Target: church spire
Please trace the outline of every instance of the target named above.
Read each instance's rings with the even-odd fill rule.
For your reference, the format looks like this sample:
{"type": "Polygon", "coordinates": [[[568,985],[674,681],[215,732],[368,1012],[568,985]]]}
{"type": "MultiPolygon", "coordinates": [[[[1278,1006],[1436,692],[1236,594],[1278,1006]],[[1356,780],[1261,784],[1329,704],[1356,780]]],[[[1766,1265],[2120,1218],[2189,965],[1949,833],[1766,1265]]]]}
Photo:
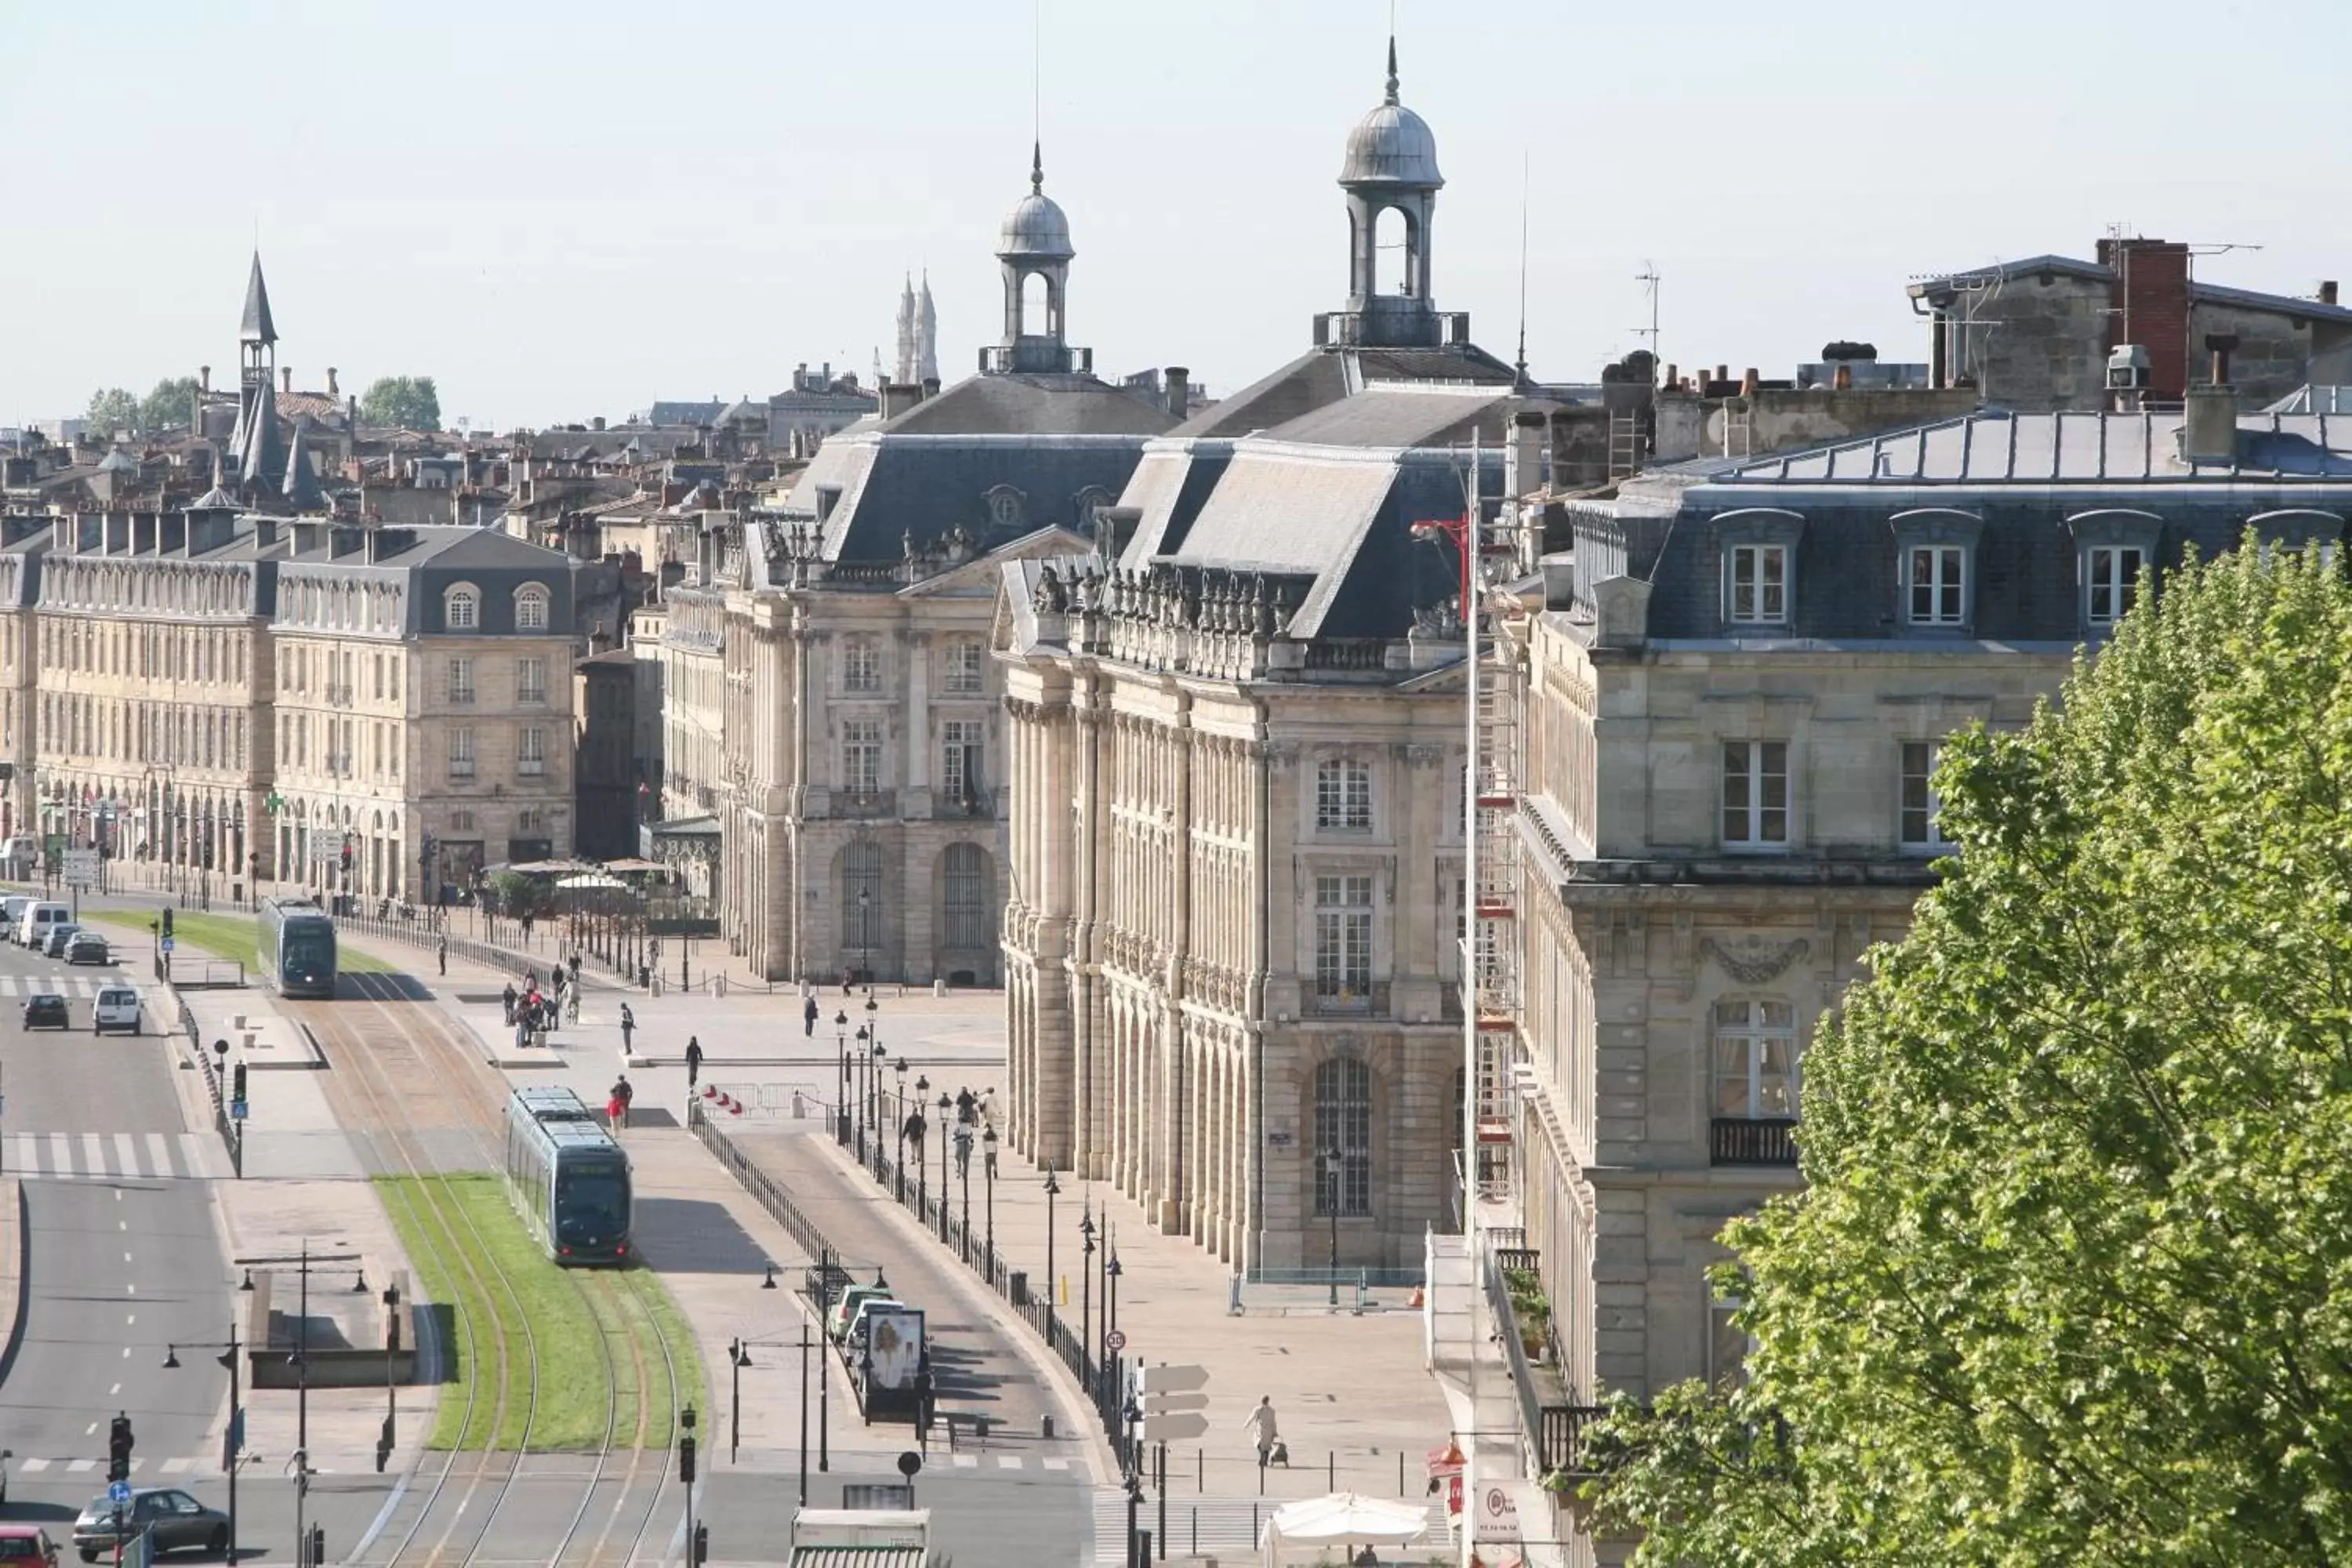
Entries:
{"type": "Polygon", "coordinates": [[[253,254],[247,296],[238,336],[243,342],[274,345],[277,339],[257,249],[253,254]]]}
{"type": "Polygon", "coordinates": [[[921,287],[916,323],[917,368],[919,379],[926,383],[937,380],[940,376],[937,351],[937,315],[926,269],[921,287]]]}

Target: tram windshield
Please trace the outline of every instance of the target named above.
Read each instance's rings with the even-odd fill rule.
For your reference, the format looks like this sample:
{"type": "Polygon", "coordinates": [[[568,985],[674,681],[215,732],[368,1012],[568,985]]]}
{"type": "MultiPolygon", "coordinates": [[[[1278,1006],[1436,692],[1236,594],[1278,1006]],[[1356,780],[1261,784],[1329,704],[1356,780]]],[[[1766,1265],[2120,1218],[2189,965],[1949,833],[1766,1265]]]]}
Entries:
{"type": "Polygon", "coordinates": [[[564,1165],[557,1185],[554,1219],[558,1240],[573,1246],[616,1239],[626,1231],[629,1205],[629,1182],[625,1168],[617,1163],[564,1165]]]}

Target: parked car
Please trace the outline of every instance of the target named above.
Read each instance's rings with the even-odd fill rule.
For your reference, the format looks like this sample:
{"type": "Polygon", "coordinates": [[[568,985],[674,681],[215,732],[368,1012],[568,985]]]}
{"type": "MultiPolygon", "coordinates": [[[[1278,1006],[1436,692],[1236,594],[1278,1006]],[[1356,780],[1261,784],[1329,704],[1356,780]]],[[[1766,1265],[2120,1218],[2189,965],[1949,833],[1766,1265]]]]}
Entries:
{"type": "Polygon", "coordinates": [[[58,1556],[58,1547],[45,1530],[37,1525],[19,1523],[0,1524],[0,1563],[46,1563],[54,1567],[58,1556]]]}
{"type": "Polygon", "coordinates": [[[861,1347],[869,1321],[877,1310],[902,1310],[907,1304],[888,1295],[869,1296],[860,1302],[848,1320],[845,1345],[853,1350],[861,1347]]]}
{"type": "Polygon", "coordinates": [[[107,964],[112,962],[110,951],[106,937],[93,931],[82,930],[74,932],[67,941],[64,947],[64,956],[69,964],[107,964]]]}
{"type": "Polygon", "coordinates": [[[68,921],[50,925],[42,940],[41,951],[48,957],[57,958],[64,956],[67,943],[83,929],[76,923],[68,921]]]}
{"type": "Polygon", "coordinates": [[[18,894],[0,897],[0,940],[15,942],[19,922],[26,909],[36,900],[32,896],[18,894]]]}
{"type": "Polygon", "coordinates": [[[15,939],[21,944],[32,949],[46,939],[47,934],[55,925],[71,923],[71,911],[65,902],[30,900],[24,905],[15,928],[15,939]]]}
{"type": "Polygon", "coordinates": [[[826,1331],[835,1341],[843,1341],[847,1334],[852,1318],[860,1305],[868,1299],[889,1299],[891,1292],[887,1284],[854,1284],[844,1289],[835,1301],[826,1321],[826,1331]]]}
{"type": "Polygon", "coordinates": [[[27,997],[23,1005],[22,1026],[28,1031],[37,1027],[68,1028],[70,1025],[68,1007],[65,996],[56,993],[37,993],[27,997]]]}
{"type": "MultiPolygon", "coordinates": [[[[157,1553],[194,1547],[224,1557],[229,1546],[230,1530],[227,1514],[204,1505],[184,1491],[169,1489],[136,1489],[123,1509],[125,1542],[142,1531],[150,1533],[152,1549],[157,1553]]],[[[102,1493],[84,1508],[73,1525],[73,1542],[83,1563],[96,1563],[101,1552],[112,1553],[116,1544],[115,1509],[102,1493]]]]}
{"type": "Polygon", "coordinates": [[[114,1029],[135,1035],[142,1033],[142,1005],[138,990],[129,985],[107,985],[99,992],[93,1005],[93,1034],[102,1034],[114,1029]]]}

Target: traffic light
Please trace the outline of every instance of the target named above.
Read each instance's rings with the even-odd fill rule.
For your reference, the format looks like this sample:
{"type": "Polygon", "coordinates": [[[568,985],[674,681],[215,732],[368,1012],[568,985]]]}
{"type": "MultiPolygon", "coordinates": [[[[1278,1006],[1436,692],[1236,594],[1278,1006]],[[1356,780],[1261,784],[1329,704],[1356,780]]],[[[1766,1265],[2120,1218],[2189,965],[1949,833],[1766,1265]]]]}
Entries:
{"type": "Polygon", "coordinates": [[[130,1475],[134,1440],[131,1424],[126,1414],[120,1413],[111,1420],[109,1445],[110,1458],[108,1475],[109,1481],[127,1480],[130,1475]]]}
{"type": "Polygon", "coordinates": [[[698,1522],[695,1530],[691,1557],[692,1568],[700,1568],[709,1562],[709,1534],[707,1522],[698,1522]]]}
{"type": "Polygon", "coordinates": [[[323,1525],[314,1525],[310,1530],[308,1546],[308,1562],[310,1568],[323,1568],[326,1561],[326,1552],[323,1525]]]}
{"type": "Polygon", "coordinates": [[[696,1438],[689,1433],[680,1436],[677,1447],[678,1478],[681,1483],[690,1484],[696,1479],[696,1438]]]}
{"type": "Polygon", "coordinates": [[[375,1452],[375,1468],[378,1473],[383,1472],[395,1443],[394,1415],[388,1414],[383,1419],[375,1452]]]}
{"type": "Polygon", "coordinates": [[[232,1086],[231,1100],[243,1102],[247,1097],[247,1064],[242,1060],[234,1065],[232,1071],[232,1086]]]}
{"type": "Polygon", "coordinates": [[[174,931],[173,920],[173,910],[167,905],[161,910],[161,933],[165,937],[172,937],[174,931]]]}

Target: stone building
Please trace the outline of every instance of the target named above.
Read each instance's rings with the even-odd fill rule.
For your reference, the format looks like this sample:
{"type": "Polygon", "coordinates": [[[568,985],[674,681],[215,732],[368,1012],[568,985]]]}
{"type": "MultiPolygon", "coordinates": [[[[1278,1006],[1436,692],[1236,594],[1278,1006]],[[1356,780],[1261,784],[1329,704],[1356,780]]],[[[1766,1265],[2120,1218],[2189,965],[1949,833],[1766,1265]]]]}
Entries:
{"type": "Polygon", "coordinates": [[[1456,557],[1414,525],[1463,514],[1471,473],[1482,508],[1499,493],[1517,374],[1469,342],[1466,319],[1433,309],[1430,235],[1440,176],[1430,128],[1400,102],[1392,53],[1386,97],[1349,134],[1339,180],[1350,223],[1346,309],[1317,318],[1307,353],[1152,442],[1087,555],[1007,563],[998,641],[1009,713],[1011,870],[1003,927],[1010,1061],[1009,1137],[1029,1156],[1114,1185],[1161,1228],[1188,1235],[1240,1268],[1417,1261],[1426,1227],[1449,1224],[1463,1089],[1458,1002],[1464,731],[1456,557]]]}
{"type": "MultiPolygon", "coordinates": [[[[1520,922],[1524,932],[1516,1140],[1526,1234],[1552,1309],[1562,1389],[1528,1396],[1591,1405],[1618,1391],[1642,1399],[1683,1378],[1737,1376],[1745,1344],[1705,1280],[1724,1220],[1799,1184],[1795,1143],[1806,1039],[1863,969],[1869,946],[1900,938],[1942,852],[1931,773],[1943,738],[1971,722],[2019,727],[2141,592],[2141,571],[2234,548],[2250,524],[2269,542],[2339,548],[2352,507],[2352,443],[2320,417],[2237,419],[2231,388],[2192,387],[2185,417],[1985,414],[1717,472],[1645,475],[1612,499],[1569,502],[1573,554],[1547,562],[1547,606],[1526,627],[1520,922]]],[[[1575,1537],[1571,1563],[1622,1562],[1626,1544],[1575,1537]]],[[[1562,1461],[1529,1431],[1530,1475],[1562,1461]]]]}
{"type": "MultiPolygon", "coordinates": [[[[988,653],[1003,562],[1080,549],[1136,468],[1147,439],[1174,425],[1174,416],[1095,376],[1089,351],[1068,342],[1066,289],[1074,250],[1066,214],[1043,189],[1042,153],[1033,152],[1032,187],[1003,221],[996,248],[1005,291],[1004,331],[974,374],[940,391],[928,381],[885,386],[880,416],[830,435],[777,507],[707,519],[709,533],[694,582],[665,594],[662,650],[665,711],[664,810],[717,815],[723,857],[715,870],[721,930],[760,974],[827,980],[849,974],[988,984],[999,978],[998,921],[1004,891],[1002,673],[988,653]]],[[[918,305],[908,347],[919,372],[926,339],[918,305]]]]}
{"type": "Polygon", "coordinates": [[[574,668],[575,850],[583,858],[607,861],[638,854],[636,830],[638,791],[646,782],[636,744],[636,658],[632,648],[621,647],[580,659],[574,668]]]}
{"type": "Polygon", "coordinates": [[[1970,384],[1993,405],[2025,411],[2095,411],[2114,406],[2106,385],[2109,356],[2119,346],[2137,345],[2147,353],[2145,396],[2160,404],[2178,404],[2204,363],[2213,337],[2232,339],[2233,384],[2247,410],[2268,405],[2305,384],[2340,384],[2352,380],[2352,310],[2338,304],[2334,281],[2321,282],[2314,298],[2296,298],[2228,287],[2197,278],[2190,246],[2141,236],[2101,238],[2095,261],[2051,254],[1922,279],[1907,286],[1914,310],[1929,319],[1931,381],[1937,387],[1970,384]]]}

